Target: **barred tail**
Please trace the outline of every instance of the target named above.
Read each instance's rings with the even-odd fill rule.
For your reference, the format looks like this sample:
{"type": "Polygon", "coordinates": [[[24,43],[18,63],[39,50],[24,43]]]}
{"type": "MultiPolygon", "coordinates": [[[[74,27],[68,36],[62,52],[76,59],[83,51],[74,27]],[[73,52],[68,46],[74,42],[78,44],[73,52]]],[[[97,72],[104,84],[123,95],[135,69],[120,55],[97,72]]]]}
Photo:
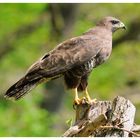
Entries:
{"type": "Polygon", "coordinates": [[[26,94],[31,90],[37,86],[38,84],[39,83],[40,83],[41,78],[38,78],[31,81],[25,77],[24,77],[21,79],[8,89],[6,93],[5,92],[5,97],[8,98],[14,98],[16,100],[20,99],[22,97],[26,94]]]}

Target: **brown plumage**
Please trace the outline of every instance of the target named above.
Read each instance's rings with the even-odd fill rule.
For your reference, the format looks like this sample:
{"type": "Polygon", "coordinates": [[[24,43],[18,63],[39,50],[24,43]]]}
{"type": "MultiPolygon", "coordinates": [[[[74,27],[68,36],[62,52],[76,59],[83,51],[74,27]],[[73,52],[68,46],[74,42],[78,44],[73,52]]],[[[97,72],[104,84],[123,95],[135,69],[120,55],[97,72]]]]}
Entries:
{"type": "MultiPolygon", "coordinates": [[[[125,28],[124,24],[122,22],[115,18],[111,17],[106,17],[100,21],[95,28],[92,28],[80,36],[67,40],[60,44],[53,50],[43,56],[43,57],[30,67],[24,77],[17,82],[11,87],[8,90],[5,95],[7,97],[15,97],[13,98],[18,99],[20,98],[28,92],[39,84],[48,80],[54,79],[58,77],[63,76],[66,84],[68,88],[75,89],[79,91],[87,90],[86,89],[86,88],[88,84],[87,80],[89,75],[93,68],[94,68],[106,61],[109,57],[111,53],[112,47],[112,33],[116,31],[117,29],[121,28],[125,28]]],[[[79,101],[78,100],[78,97],[76,94],[75,100],[79,101]]]]}

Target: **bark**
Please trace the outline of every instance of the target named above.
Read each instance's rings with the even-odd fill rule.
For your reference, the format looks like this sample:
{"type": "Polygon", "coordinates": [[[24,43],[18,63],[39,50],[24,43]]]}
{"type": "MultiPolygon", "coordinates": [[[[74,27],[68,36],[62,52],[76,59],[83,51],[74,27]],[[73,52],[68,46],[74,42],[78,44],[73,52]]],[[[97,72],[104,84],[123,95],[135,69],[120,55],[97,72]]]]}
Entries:
{"type": "Polygon", "coordinates": [[[124,137],[135,136],[139,136],[139,134],[138,133],[134,133],[140,130],[139,126],[134,125],[134,121],[135,113],[136,110],[134,105],[128,100],[122,97],[117,96],[112,102],[110,101],[99,101],[96,103],[92,103],[90,104],[84,99],[83,98],[81,104],[76,106],[76,117],[74,125],[67,130],[63,135],[65,137],[90,137],[88,136],[97,137],[124,137]]]}

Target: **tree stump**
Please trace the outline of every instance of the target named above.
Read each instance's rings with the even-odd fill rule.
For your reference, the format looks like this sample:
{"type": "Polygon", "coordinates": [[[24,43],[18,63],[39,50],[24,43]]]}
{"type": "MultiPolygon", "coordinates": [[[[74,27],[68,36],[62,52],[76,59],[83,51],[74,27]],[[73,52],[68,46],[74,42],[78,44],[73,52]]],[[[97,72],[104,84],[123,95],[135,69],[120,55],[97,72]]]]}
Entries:
{"type": "Polygon", "coordinates": [[[134,124],[135,110],[136,112],[135,106],[128,100],[122,97],[118,96],[111,102],[112,101],[98,101],[97,103],[93,103],[89,104],[85,98],[83,98],[81,104],[77,105],[75,110],[76,112],[76,117],[74,125],[67,130],[63,135],[63,137],[111,137],[125,137],[140,136],[137,132],[140,132],[140,128],[139,126],[134,124]]]}

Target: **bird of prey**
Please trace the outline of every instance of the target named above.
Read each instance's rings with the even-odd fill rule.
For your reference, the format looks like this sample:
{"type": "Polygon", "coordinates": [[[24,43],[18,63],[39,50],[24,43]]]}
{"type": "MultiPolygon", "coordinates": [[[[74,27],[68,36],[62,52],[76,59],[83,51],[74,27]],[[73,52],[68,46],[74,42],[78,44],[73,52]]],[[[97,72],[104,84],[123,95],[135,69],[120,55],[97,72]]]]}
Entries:
{"type": "Polygon", "coordinates": [[[5,94],[6,97],[11,98],[13,97],[16,100],[20,99],[23,96],[39,84],[43,82],[44,82],[55,79],[59,77],[63,76],[65,81],[66,86],[70,89],[73,89],[75,93],[75,97],[74,101],[77,105],[81,101],[78,96],[78,91],[84,91],[87,101],[91,102],[91,99],[88,93],[87,89],[88,81],[88,77],[93,69],[95,68],[104,62],[108,59],[111,53],[112,49],[112,33],[113,33],[119,29],[125,29],[125,25],[119,20],[113,17],[106,17],[97,23],[96,27],[90,29],[86,32],[84,33],[80,36],[72,38],[61,43],[55,48],[51,51],[47,53],[30,67],[24,76],[17,82],[9,88],[5,94]]]}

